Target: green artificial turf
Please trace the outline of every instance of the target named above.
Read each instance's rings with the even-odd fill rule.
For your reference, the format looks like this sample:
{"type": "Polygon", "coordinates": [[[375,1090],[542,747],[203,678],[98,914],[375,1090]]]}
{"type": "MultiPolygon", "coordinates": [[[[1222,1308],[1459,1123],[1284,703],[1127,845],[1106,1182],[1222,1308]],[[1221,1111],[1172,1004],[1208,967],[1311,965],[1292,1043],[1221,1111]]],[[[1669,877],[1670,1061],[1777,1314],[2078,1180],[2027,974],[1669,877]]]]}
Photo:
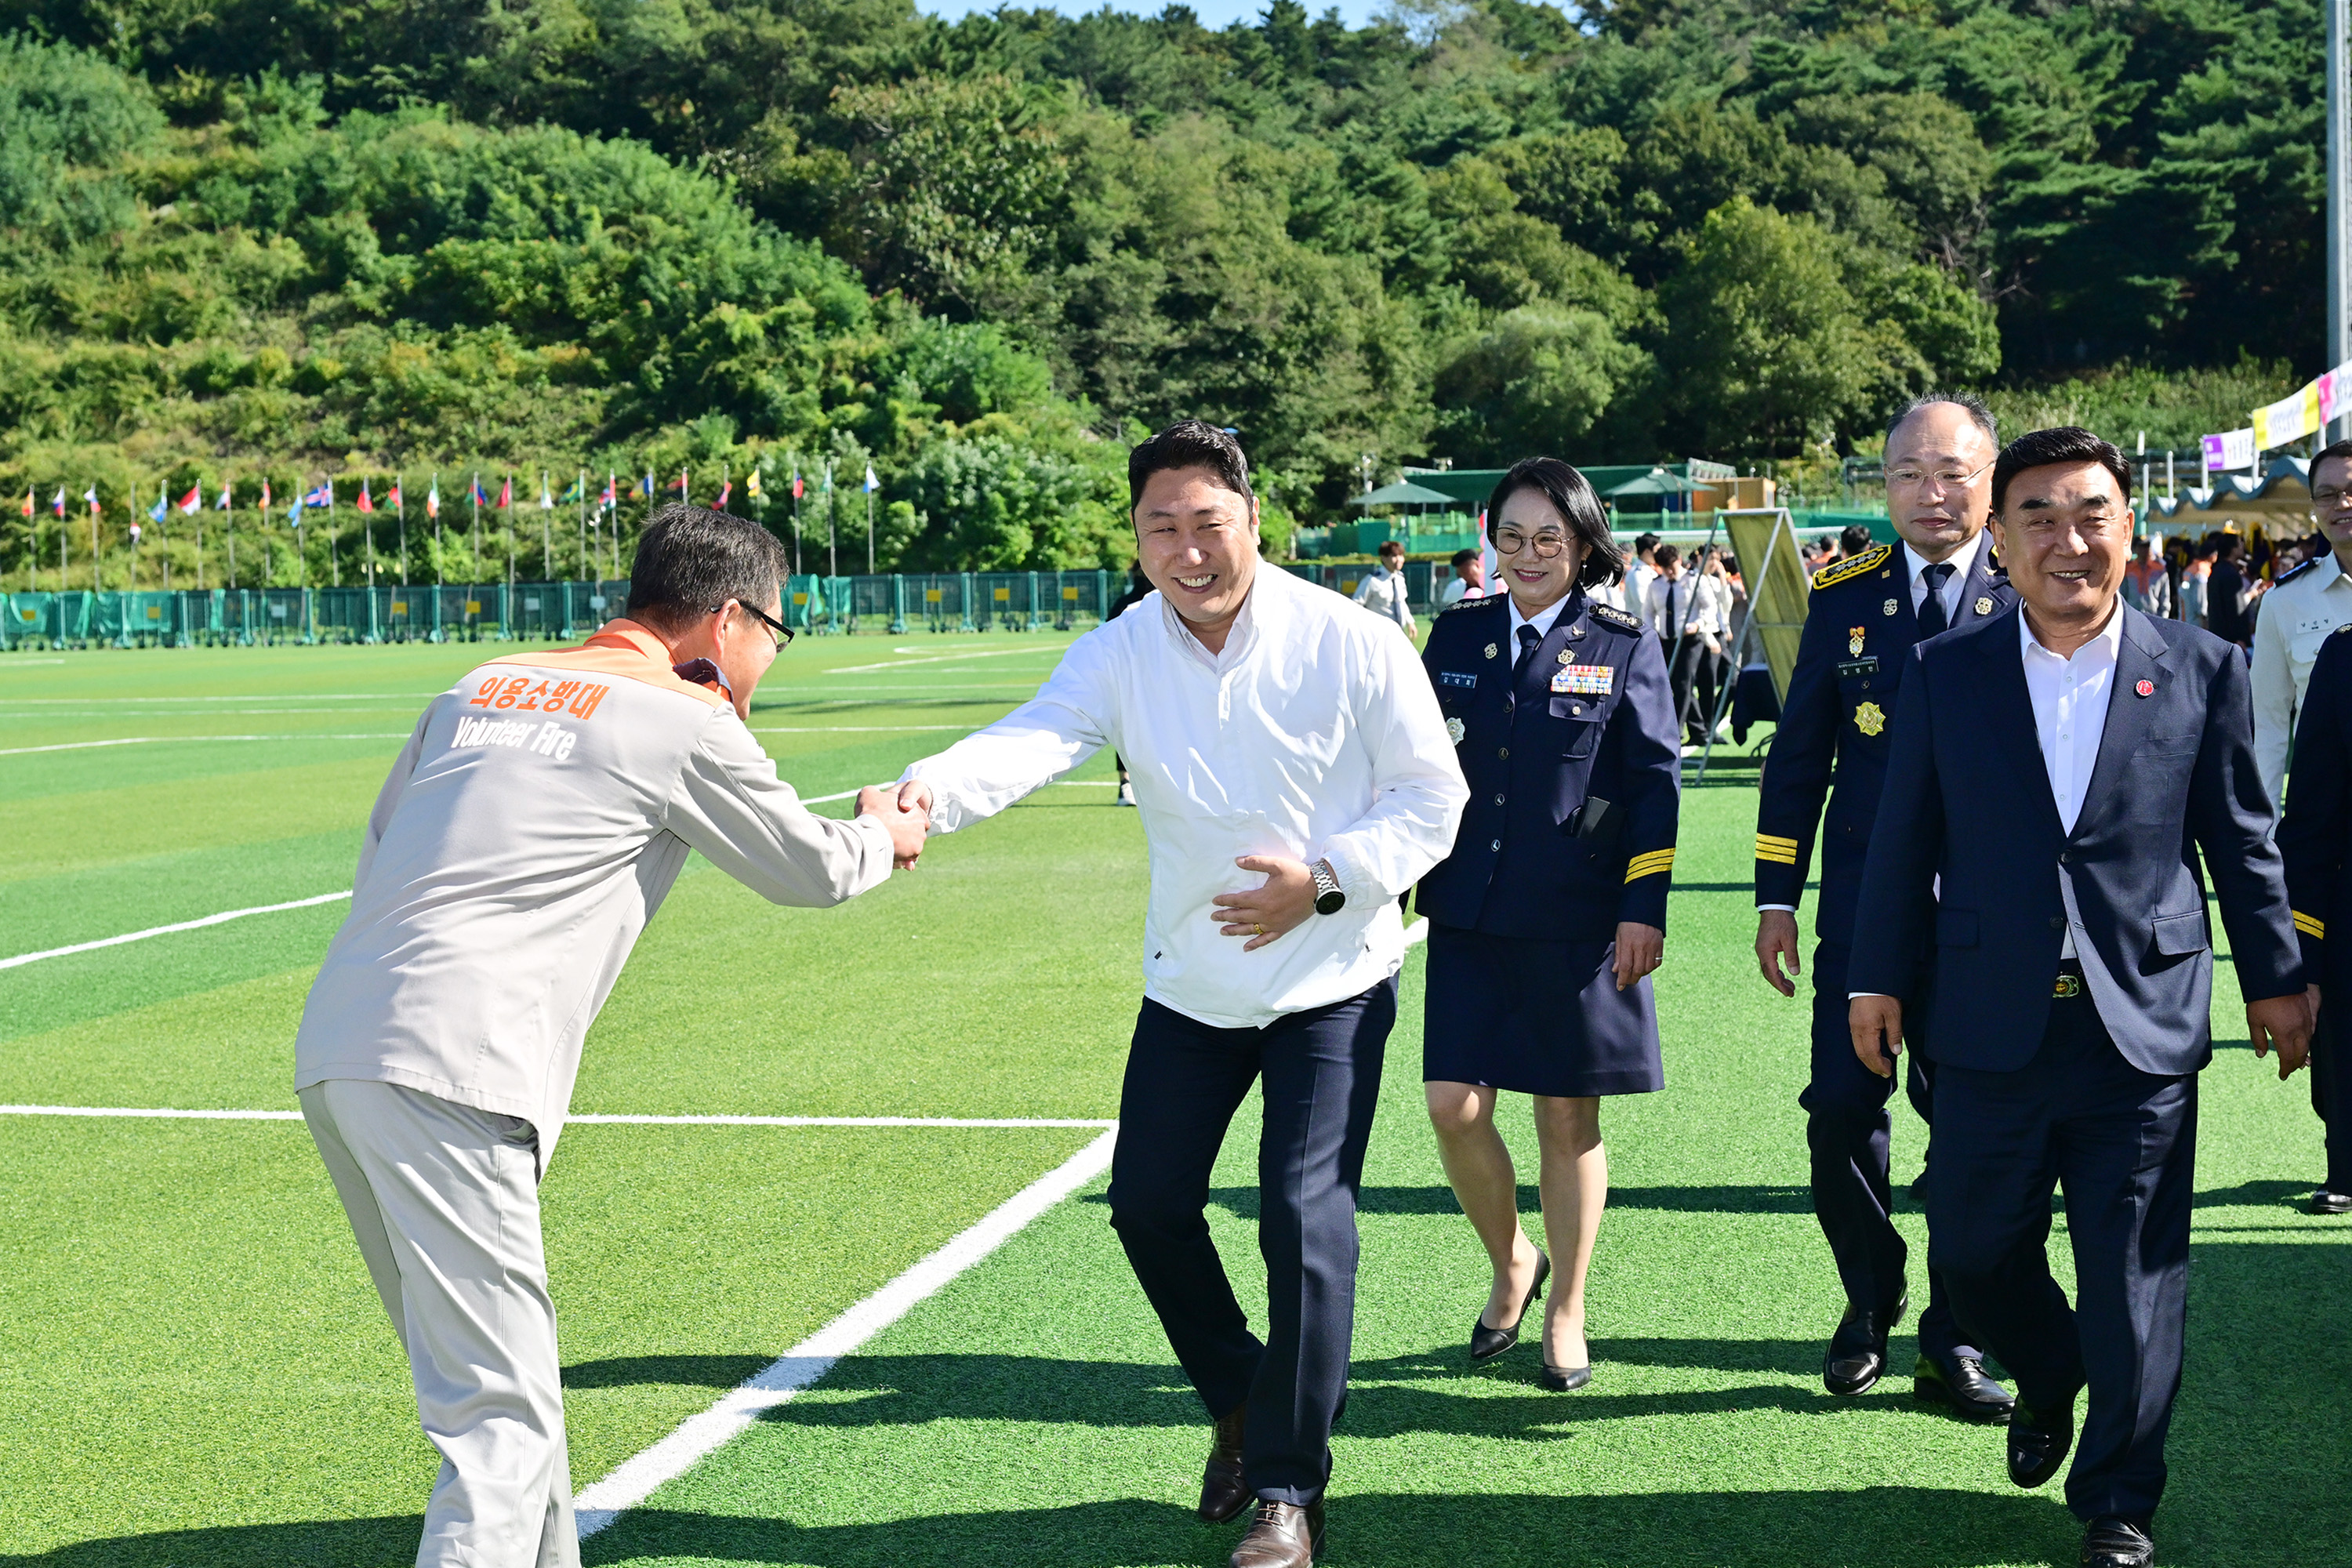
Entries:
{"type": "MultiPolygon", "coordinates": [[[[1661,1001],[1669,1089],[1606,1108],[1614,1194],[1591,1287],[1595,1384],[1574,1396],[1538,1389],[1532,1344],[1474,1373],[1460,1346],[1484,1295],[1484,1261],[1440,1176],[1419,1096],[1420,958],[1411,958],[1367,1179],[1354,1395],[1338,1437],[1329,1562],[1345,1564],[1687,1563],[1958,1565],[2072,1563],[2078,1533],[2056,1497],[2008,1486],[1998,1436],[1917,1412],[1902,1377],[1853,1401],[1823,1394],[1817,1367],[1839,1296],[1806,1191],[1801,1112],[1807,1005],[1767,991],[1749,952],[1753,768],[1735,759],[1687,796],[1661,1001]]],[[[436,1458],[416,1432],[400,1359],[299,1123],[4,1119],[0,1134],[0,1568],[406,1563],[436,1458]]],[[[1066,786],[929,847],[920,869],[837,911],[775,910],[697,862],[652,924],[591,1037],[575,1107],[590,1111],[1108,1117],[1136,1000],[1143,874],[1137,817],[1112,805],[1100,757],[1066,786]]],[[[1002,1565],[1221,1563],[1235,1532],[1189,1519],[1207,1426],[1109,1233],[1097,1182],[586,1547],[590,1563],[1002,1565]]],[[[363,813],[422,700],[495,647],[101,653],[0,666],[0,749],[130,736],[283,735],[0,755],[0,942],[9,953],[346,887],[363,813]]],[[[567,1131],[545,1188],[578,1484],[591,1481],[1081,1145],[1087,1131],[578,1126],[567,1131]]],[[[2319,1165],[2306,1089],[2251,1058],[2226,965],[2215,1005],[2222,1050],[2205,1078],[2189,1358],[2158,1545],[2169,1564],[2352,1563],[2352,1364],[2334,1325],[2352,1276],[2352,1229],[2294,1212],[2319,1165]]],[[[311,970],[341,910],[329,904],[0,972],[0,1102],[291,1108],[289,1042],[311,970]]],[[[884,778],[1017,700],[1066,638],[917,637],[798,643],[752,718],[787,777],[812,796],[884,778]]],[[[1220,1165],[1212,1221],[1245,1302],[1263,1293],[1252,1233],[1255,1136],[1245,1113],[1220,1165]]],[[[1916,1172],[1924,1130],[1898,1106],[1897,1182],[1916,1172]]],[[[1505,1117],[1526,1171],[1534,1143],[1517,1103],[1505,1117]]]]}

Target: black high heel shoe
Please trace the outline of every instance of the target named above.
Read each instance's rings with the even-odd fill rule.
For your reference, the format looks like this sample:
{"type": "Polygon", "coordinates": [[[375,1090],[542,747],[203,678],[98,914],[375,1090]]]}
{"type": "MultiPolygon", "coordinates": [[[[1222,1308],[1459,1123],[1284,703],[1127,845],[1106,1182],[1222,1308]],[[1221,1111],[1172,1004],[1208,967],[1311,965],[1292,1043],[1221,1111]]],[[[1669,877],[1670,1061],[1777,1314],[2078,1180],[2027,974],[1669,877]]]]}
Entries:
{"type": "Polygon", "coordinates": [[[1538,1248],[1538,1263],[1533,1282],[1517,1317],[1507,1329],[1490,1328],[1483,1322],[1483,1312],[1475,1322],[1468,1352],[1474,1361],[1485,1361],[1498,1355],[1517,1343],[1521,1326],[1528,1310],[1540,1297],[1551,1268],[1548,1257],[1538,1248]]]}
{"type": "Polygon", "coordinates": [[[1592,1380],[1591,1364],[1571,1368],[1559,1367],[1546,1361],[1542,1364],[1540,1379],[1541,1387],[1553,1392],[1570,1392],[1586,1386],[1592,1380]]]}

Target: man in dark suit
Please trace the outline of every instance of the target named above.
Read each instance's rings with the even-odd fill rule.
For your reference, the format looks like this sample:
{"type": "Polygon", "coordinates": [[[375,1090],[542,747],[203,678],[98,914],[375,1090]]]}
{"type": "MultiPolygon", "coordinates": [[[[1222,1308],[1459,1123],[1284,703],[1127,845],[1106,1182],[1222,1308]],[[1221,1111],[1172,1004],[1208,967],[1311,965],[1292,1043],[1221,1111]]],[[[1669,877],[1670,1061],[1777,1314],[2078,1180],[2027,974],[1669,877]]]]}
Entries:
{"type": "MultiPolygon", "coordinates": [[[[1973,396],[1930,394],[1904,411],[1890,426],[1886,444],[1890,521],[1903,542],[1867,549],[1814,576],[1799,654],[1759,788],[1756,868],[1759,962],[1766,981],[1788,997],[1802,967],[1796,915],[1820,829],[1821,864],[1809,1082],[1803,1093],[1814,1206],[1843,1288],[1845,1312],[1824,1354],[1823,1383],[1833,1395],[1861,1394],[1885,1373],[1890,1332],[1906,1305],[1907,1246],[1891,1219],[1889,1080],[1855,1061],[1847,1025],[1847,973],[1859,884],[1891,739],[1887,731],[1906,656],[1915,643],[2009,609],[2015,599],[1984,535],[1997,442],[1992,416],[1973,396]]],[[[1981,1352],[1961,1332],[1933,1268],[1919,1324],[1914,1394],[1980,1423],[2006,1421],[2013,1401],[1983,1370],[1981,1352]]],[[[1925,1117],[1931,1097],[1914,1063],[1911,1100],[1925,1117]]]]}
{"type": "Polygon", "coordinates": [[[2217,891],[2258,1056],[2275,1039],[2288,1069],[2303,1062],[2313,1026],[2267,801],[2253,758],[2249,680],[2242,652],[2194,626],[2149,618],[2117,597],[2132,529],[2126,458],[2089,431],[2035,431],[2005,447],[1993,471],[1993,530],[2021,607],[1914,649],[1893,726],[1895,741],[1857,909],[1849,1026],[1858,1059],[1890,1074],[1932,936],[1922,1047],[1935,1062],[1936,1153],[1928,1196],[1931,1252],[1961,1321],[2018,1380],[2007,1454],[2011,1480],[2033,1488],[2054,1475],[2074,1440],[2075,1395],[2091,1393],[2066,1500],[2087,1527],[2081,1562],[2095,1568],[2139,1568],[2154,1560],[2149,1528],[2166,1478],[2163,1448],[2182,1366],[2198,1073],[2210,1058],[2212,955],[2204,886],[2217,891]],[[2045,1258],[2053,1193],[2064,1185],[2081,1310],[2072,1310],[2045,1258]]]}

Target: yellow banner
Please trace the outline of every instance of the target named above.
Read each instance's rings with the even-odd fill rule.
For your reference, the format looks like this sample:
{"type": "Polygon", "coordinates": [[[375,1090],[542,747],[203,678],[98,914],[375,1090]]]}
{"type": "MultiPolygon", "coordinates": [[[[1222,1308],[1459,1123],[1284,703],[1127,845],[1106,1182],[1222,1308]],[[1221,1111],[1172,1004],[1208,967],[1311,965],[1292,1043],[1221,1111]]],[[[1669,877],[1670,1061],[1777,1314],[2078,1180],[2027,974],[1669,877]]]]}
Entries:
{"type": "Polygon", "coordinates": [[[2321,423],[2321,387],[2316,379],[2291,396],[2253,411],[2252,420],[2257,449],[2274,449],[2319,429],[2321,423]]]}

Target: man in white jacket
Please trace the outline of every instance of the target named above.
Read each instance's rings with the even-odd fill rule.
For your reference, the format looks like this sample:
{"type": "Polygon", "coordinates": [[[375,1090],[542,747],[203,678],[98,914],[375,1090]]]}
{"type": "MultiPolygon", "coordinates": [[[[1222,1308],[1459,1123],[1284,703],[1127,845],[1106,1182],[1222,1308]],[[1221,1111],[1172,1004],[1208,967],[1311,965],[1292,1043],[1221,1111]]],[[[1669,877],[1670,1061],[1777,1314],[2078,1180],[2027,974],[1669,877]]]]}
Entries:
{"type": "Polygon", "coordinates": [[[882,791],[863,791],[850,823],[808,813],[743,724],[754,688],[791,634],[778,621],[784,560],[773,537],[753,524],[695,507],[669,506],[653,519],[635,554],[627,613],[575,649],[509,655],[478,668],[430,704],[397,758],[366,826],[352,906],[309,995],[296,1046],[297,1094],[381,1299],[409,1357],[423,1429],[443,1456],[418,1551],[419,1568],[569,1568],[577,1563],[554,1318],[548,1290],[536,1189],[563,1124],[586,1031],[691,848],[776,904],[829,906],[872,888],[919,854],[924,823],[882,791]]]}
{"type": "Polygon", "coordinates": [[[1141,563],[1157,593],[1074,644],[1035,700],[908,771],[898,799],[946,833],[1003,809],[1110,744],[1126,759],[1149,841],[1151,879],[1143,941],[1144,996],[1128,1063],[1109,1195],[1112,1225],[1217,1433],[1198,1505],[1202,1519],[1226,1521],[1255,1500],[1257,1515],[1231,1560],[1234,1568],[1306,1568],[1322,1537],[1329,1432],[1346,1394],[1358,1247],[1355,1210],[1403,948],[1398,897],[1448,853],[1468,793],[1432,684],[1410,643],[1342,598],[1258,561],[1259,519],[1240,447],[1223,430],[1186,420],[1136,447],[1129,469],[1141,563]],[[1203,1218],[1212,1168],[1232,1117],[1262,1078],[1260,1247],[1268,1278],[1267,1337],[1252,1333],[1203,1218]]]}

